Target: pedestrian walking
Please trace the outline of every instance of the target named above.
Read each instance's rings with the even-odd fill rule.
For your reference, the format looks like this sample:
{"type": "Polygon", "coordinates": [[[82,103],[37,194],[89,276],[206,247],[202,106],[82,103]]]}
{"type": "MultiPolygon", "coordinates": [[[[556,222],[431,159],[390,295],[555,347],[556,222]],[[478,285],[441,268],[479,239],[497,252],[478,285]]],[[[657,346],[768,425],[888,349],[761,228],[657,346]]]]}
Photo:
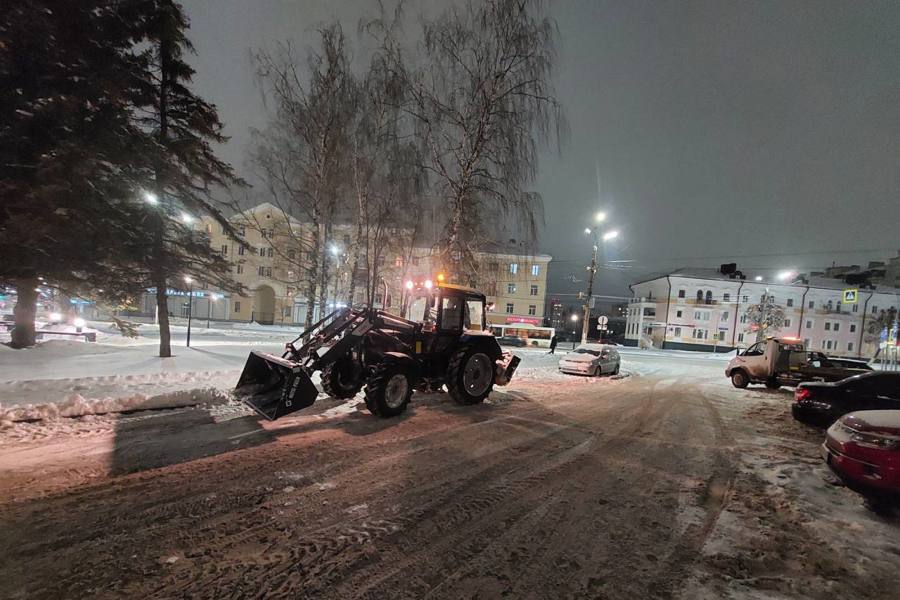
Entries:
{"type": "Polygon", "coordinates": [[[555,354],[555,349],[557,345],[558,341],[557,335],[555,334],[554,334],[551,339],[550,344],[550,349],[549,354],[555,354]]]}

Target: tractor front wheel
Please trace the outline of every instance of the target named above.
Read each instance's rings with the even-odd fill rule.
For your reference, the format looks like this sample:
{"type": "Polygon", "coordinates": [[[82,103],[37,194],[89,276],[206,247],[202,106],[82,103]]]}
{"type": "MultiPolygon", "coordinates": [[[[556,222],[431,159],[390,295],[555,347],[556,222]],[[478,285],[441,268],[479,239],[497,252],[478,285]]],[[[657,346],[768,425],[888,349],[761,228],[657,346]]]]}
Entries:
{"type": "Polygon", "coordinates": [[[396,416],[405,411],[413,392],[414,382],[408,370],[398,364],[384,363],[377,366],[367,382],[365,389],[365,402],[368,409],[373,415],[386,418],[396,416]]]}
{"type": "Polygon", "coordinates": [[[361,389],[363,385],[363,379],[361,375],[361,370],[351,360],[341,360],[330,364],[321,372],[321,382],[323,391],[331,397],[339,399],[345,399],[354,397],[361,389]]]}
{"type": "Polygon", "coordinates": [[[465,405],[479,404],[491,393],[494,382],[494,362],[489,355],[478,347],[462,347],[449,361],[447,372],[446,382],[449,393],[457,403],[465,405]]]}

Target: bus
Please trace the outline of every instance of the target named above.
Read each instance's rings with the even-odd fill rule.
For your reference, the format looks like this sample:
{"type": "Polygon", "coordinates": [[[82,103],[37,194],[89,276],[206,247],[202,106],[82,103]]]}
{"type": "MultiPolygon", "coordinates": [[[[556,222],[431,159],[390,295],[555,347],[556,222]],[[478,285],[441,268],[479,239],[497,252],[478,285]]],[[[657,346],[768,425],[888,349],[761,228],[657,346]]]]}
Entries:
{"type": "Polygon", "coordinates": [[[517,337],[523,340],[528,347],[545,347],[549,348],[551,339],[555,332],[555,328],[537,326],[525,323],[517,323],[513,324],[491,324],[490,327],[496,338],[507,337],[517,337]]]}

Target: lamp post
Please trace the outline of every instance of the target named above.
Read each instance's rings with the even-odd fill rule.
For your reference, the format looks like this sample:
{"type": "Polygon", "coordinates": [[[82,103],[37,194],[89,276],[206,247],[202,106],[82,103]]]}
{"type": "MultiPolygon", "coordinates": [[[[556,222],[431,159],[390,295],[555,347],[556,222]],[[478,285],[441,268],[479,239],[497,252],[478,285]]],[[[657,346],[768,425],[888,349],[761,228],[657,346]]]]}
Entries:
{"type": "MultiPolygon", "coordinates": [[[[211,310],[212,303],[218,300],[218,295],[214,293],[211,293],[208,299],[208,310],[207,325],[207,329],[210,329],[211,310]]],[[[189,321],[190,323],[190,318],[189,321]]]]}
{"type": "MultiPolygon", "coordinates": [[[[593,237],[592,254],[591,264],[588,268],[589,273],[587,293],[583,307],[584,316],[583,318],[581,343],[586,343],[589,330],[590,314],[594,278],[597,268],[597,256],[601,241],[598,237],[600,224],[606,220],[606,214],[603,212],[598,212],[595,216],[596,226],[592,228],[586,228],[585,233],[593,237]]],[[[601,235],[602,241],[607,241],[613,239],[618,236],[618,232],[614,230],[606,232],[601,235]]]]}
{"type": "Polygon", "coordinates": [[[192,315],[193,287],[193,280],[190,276],[185,276],[184,281],[189,284],[189,311],[187,331],[186,342],[186,346],[190,348],[191,332],[192,315]]]}
{"type": "Polygon", "coordinates": [[[333,309],[337,311],[338,295],[339,272],[340,260],[340,254],[341,250],[339,246],[333,243],[329,250],[335,258],[334,288],[334,294],[333,309]]]}

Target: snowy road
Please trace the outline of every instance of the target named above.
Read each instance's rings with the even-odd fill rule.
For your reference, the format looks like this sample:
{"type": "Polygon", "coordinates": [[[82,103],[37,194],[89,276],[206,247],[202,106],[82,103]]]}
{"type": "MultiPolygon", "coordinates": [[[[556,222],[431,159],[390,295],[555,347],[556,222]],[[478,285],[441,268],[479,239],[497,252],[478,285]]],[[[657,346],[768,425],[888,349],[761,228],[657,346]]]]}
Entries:
{"type": "Polygon", "coordinates": [[[359,402],[323,401],[295,416],[267,424],[231,405],[59,420],[16,426],[0,439],[0,596],[12,598],[104,597],[545,598],[721,598],[883,598],[894,585],[900,562],[900,525],[895,517],[874,516],[851,491],[833,485],[816,452],[822,433],[795,424],[788,416],[788,391],[733,390],[723,376],[721,357],[624,351],[623,371],[631,375],[618,380],[569,377],[556,372],[556,357],[528,350],[515,382],[479,407],[458,407],[444,394],[418,395],[402,419],[379,420],[360,409],[359,402]]]}

